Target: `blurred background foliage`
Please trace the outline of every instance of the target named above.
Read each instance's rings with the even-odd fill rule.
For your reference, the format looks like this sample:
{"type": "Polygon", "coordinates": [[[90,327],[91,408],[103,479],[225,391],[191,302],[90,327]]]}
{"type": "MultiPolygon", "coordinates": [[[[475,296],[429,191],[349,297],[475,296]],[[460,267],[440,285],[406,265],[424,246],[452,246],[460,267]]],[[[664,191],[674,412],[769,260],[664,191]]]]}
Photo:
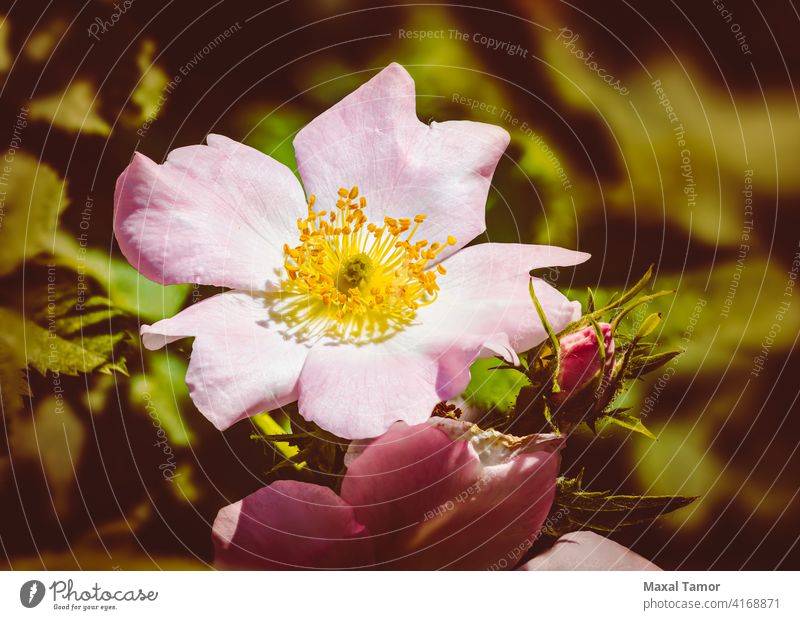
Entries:
{"type": "MultiPolygon", "coordinates": [[[[166,352],[147,352],[138,345],[137,329],[215,292],[199,286],[160,287],[139,276],[118,253],[112,234],[113,183],[136,149],[161,162],[171,148],[200,142],[212,130],[243,141],[295,168],[291,139],[303,125],[393,60],[406,66],[416,81],[421,120],[471,119],[505,126],[513,136],[489,195],[486,240],[550,243],[591,252],[594,258],[578,269],[551,271],[547,279],[584,302],[588,285],[603,299],[633,283],[653,262],[656,289],[675,288],[678,295],[657,300],[630,319],[662,311],[658,337],[665,346],[686,352],[623,396],[624,404],[643,411],[656,440],[610,428],[573,437],[563,460],[571,476],[583,468],[588,489],[700,496],[695,504],[653,524],[628,528],[613,536],[666,568],[800,568],[798,491],[797,350],[800,300],[789,284],[798,249],[800,129],[794,83],[800,71],[796,11],[790,2],[726,1],[730,20],[712,3],[518,1],[394,6],[339,0],[311,2],[180,1],[132,4],[123,14],[113,2],[49,3],[28,0],[6,7],[0,28],[1,132],[6,156],[0,168],[0,392],[3,416],[0,437],[0,559],[13,568],[203,568],[211,561],[210,524],[219,508],[260,487],[278,456],[257,436],[286,430],[285,420],[266,418],[219,433],[192,407],[184,380],[191,343],[179,341],[166,352]],[[657,79],[678,120],[671,122],[653,84],[657,79]],[[441,31],[440,38],[406,38],[400,31],[441,31]],[[625,87],[625,95],[598,76],[598,66],[625,87]],[[752,212],[746,211],[746,179],[752,178],[752,212]],[[495,50],[481,36],[508,43],[495,50]],[[675,126],[682,125],[685,145],[678,145],[675,126]]],[[[467,407],[508,407],[520,385],[514,376],[481,363],[464,398],[467,407]]]]}

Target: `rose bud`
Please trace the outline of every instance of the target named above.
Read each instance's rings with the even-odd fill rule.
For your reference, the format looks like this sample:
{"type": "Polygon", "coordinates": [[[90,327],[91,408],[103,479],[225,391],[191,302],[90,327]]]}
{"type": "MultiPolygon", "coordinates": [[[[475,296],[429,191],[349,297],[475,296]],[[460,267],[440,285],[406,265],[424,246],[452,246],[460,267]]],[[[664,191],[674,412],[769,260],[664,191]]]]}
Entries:
{"type": "Polygon", "coordinates": [[[605,362],[602,361],[595,327],[591,325],[575,332],[564,335],[560,339],[559,364],[557,380],[560,392],[553,394],[553,404],[559,406],[572,399],[579,398],[581,403],[590,404],[602,398],[614,365],[614,341],[611,325],[607,323],[599,323],[604,340],[605,362]]]}

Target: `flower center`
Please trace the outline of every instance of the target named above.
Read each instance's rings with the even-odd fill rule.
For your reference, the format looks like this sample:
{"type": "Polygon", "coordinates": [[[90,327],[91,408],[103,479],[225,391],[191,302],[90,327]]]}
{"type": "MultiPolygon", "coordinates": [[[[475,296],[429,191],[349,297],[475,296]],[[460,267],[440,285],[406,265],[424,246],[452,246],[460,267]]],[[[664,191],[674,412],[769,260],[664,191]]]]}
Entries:
{"type": "Polygon", "coordinates": [[[382,226],[369,222],[364,212],[367,200],[355,188],[340,189],[335,211],[314,211],[315,195],[310,197],[307,217],[297,219],[300,245],[293,248],[284,245],[284,266],[287,276],[282,288],[280,311],[282,319],[298,332],[331,335],[346,339],[373,338],[401,328],[412,319],[417,309],[435,301],[438,289],[437,276],[447,272],[440,264],[434,269],[426,268],[447,246],[457,243],[451,235],[444,244],[414,239],[420,224],[425,220],[425,215],[416,215],[413,219],[385,217],[382,226]]]}
{"type": "Polygon", "coordinates": [[[350,289],[356,288],[360,289],[363,283],[367,282],[369,277],[373,271],[373,265],[368,255],[361,252],[353,256],[346,258],[341,264],[338,270],[336,278],[336,287],[341,293],[348,294],[350,289]]]}

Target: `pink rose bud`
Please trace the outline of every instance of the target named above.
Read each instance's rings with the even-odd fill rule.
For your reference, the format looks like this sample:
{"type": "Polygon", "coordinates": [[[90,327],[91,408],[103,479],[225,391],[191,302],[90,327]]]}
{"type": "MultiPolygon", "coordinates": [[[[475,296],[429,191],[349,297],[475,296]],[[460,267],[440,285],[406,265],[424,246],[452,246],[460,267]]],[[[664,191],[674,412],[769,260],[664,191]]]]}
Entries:
{"type": "Polygon", "coordinates": [[[614,363],[614,340],[610,323],[599,323],[603,335],[605,354],[605,365],[601,368],[601,357],[594,326],[589,326],[560,338],[559,369],[557,380],[561,391],[558,401],[563,402],[572,396],[580,393],[587,389],[602,391],[605,381],[610,374],[614,363]]]}

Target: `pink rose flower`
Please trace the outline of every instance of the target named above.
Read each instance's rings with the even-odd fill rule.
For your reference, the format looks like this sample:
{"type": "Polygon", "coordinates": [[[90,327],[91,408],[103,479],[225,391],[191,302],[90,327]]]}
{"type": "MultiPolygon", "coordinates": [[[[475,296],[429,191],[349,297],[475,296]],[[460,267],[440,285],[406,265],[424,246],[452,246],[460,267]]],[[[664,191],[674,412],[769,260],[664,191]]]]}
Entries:
{"type": "MultiPolygon", "coordinates": [[[[531,268],[575,265],[589,255],[550,246],[490,243],[463,247],[485,230],[484,208],[494,169],[510,138],[503,128],[464,120],[425,124],[416,119],[414,82],[403,68],[394,63],[302,129],[293,142],[306,194],[291,170],[261,152],[218,135],[208,135],[208,144],[175,149],[161,166],[138,152],[116,183],[114,231],[123,254],[145,277],[162,284],[197,283],[233,289],[195,304],[175,316],[141,328],[144,347],[155,349],[188,336],[195,339],[186,379],[195,405],[220,430],[243,418],[297,401],[302,417],[343,438],[376,438],[399,419],[413,425],[427,419],[436,403],[462,393],[469,380],[469,367],[477,358],[498,355],[517,363],[517,355],[547,337],[528,296],[531,268]]],[[[580,307],[537,278],[534,288],[552,326],[558,330],[579,316],[580,307]]]]}
{"type": "Polygon", "coordinates": [[[570,397],[581,394],[588,388],[593,393],[596,388],[602,389],[603,383],[609,377],[614,365],[615,348],[611,325],[607,323],[600,323],[599,326],[603,335],[605,356],[605,361],[601,363],[601,359],[596,330],[591,325],[575,332],[562,336],[559,341],[560,346],[558,383],[561,392],[557,394],[558,402],[563,402],[570,397]]]}
{"type": "Polygon", "coordinates": [[[513,569],[537,538],[553,501],[562,439],[553,435],[536,435],[520,438],[481,431],[469,424],[435,417],[428,423],[410,427],[400,422],[358,454],[349,466],[338,495],[326,487],[294,481],[278,481],[219,511],[213,527],[216,565],[220,568],[275,569],[306,568],[513,569]]]}

